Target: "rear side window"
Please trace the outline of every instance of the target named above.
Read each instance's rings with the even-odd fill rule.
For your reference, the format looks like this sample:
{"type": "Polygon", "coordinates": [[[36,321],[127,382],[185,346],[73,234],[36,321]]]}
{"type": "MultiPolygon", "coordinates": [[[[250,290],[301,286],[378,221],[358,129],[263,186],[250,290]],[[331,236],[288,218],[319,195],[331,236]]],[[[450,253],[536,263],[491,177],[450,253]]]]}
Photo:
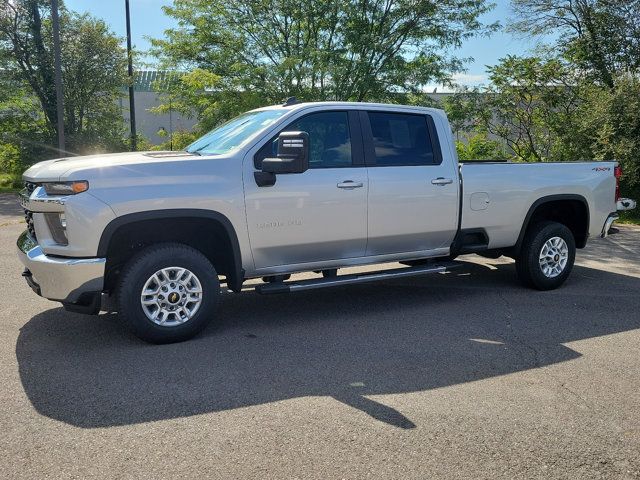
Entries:
{"type": "Polygon", "coordinates": [[[373,142],[375,166],[400,166],[431,165],[441,163],[435,152],[430,133],[430,129],[425,115],[376,112],[368,112],[373,142]]]}

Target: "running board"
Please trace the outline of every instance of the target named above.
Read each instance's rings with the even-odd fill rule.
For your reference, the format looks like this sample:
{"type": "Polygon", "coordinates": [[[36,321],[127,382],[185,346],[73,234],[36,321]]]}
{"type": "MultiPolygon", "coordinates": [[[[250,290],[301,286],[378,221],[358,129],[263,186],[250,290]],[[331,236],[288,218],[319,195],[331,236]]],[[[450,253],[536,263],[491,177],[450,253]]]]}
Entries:
{"type": "Polygon", "coordinates": [[[260,294],[277,294],[351,284],[356,284],[376,281],[416,276],[428,274],[445,272],[462,266],[463,262],[448,261],[444,262],[435,262],[431,265],[425,265],[403,268],[399,268],[355,274],[340,275],[335,277],[309,279],[296,281],[266,283],[255,286],[255,290],[260,294]]]}

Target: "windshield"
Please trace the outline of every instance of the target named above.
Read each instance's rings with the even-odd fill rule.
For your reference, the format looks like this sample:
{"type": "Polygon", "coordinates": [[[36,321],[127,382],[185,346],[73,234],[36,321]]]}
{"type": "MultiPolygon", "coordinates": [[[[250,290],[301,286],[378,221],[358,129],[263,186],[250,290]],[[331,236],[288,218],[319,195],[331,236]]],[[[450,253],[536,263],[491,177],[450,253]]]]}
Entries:
{"type": "Polygon", "coordinates": [[[232,151],[237,148],[252,135],[270,125],[276,120],[288,111],[284,109],[267,110],[245,113],[229,121],[214,129],[188,146],[186,150],[191,153],[211,154],[218,155],[225,154],[232,151]]]}

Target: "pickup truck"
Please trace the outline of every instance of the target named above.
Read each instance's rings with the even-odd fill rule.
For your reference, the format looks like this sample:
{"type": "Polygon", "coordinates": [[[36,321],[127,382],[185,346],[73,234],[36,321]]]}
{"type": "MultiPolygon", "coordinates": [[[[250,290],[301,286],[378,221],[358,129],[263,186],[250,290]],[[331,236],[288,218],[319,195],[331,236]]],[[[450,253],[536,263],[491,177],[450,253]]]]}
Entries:
{"type": "Polygon", "coordinates": [[[621,172],[616,162],[537,163],[459,163],[446,114],[438,109],[410,106],[341,102],[299,103],[292,99],[284,104],[252,110],[214,129],[181,152],[139,152],[56,159],[35,164],[24,173],[25,189],[21,195],[28,228],[18,239],[18,253],[26,268],[23,275],[36,294],[62,303],[68,310],[94,314],[109,302],[138,337],[154,343],[182,341],[200,332],[214,317],[223,282],[227,291],[240,293],[246,279],[263,278],[254,288],[264,295],[446,271],[460,264],[453,258],[470,252],[496,258],[503,254],[516,260],[517,274],[524,284],[539,290],[559,288],[571,272],[577,248],[584,248],[589,237],[606,237],[619,210],[635,208],[634,200],[619,198],[618,182],[621,172]],[[339,275],[341,268],[398,261],[405,266],[363,274],[339,275]],[[316,272],[317,276],[296,281],[289,278],[295,272],[316,272]]]}

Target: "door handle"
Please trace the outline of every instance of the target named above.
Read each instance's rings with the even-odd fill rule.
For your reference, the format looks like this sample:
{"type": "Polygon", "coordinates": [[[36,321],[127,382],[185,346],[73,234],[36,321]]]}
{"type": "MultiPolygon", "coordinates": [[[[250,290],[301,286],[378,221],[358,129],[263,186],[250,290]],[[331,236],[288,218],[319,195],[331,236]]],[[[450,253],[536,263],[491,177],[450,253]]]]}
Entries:
{"type": "Polygon", "coordinates": [[[355,182],[351,180],[347,180],[337,184],[337,188],[346,189],[351,190],[352,189],[364,187],[362,182],[355,182]]]}
{"type": "Polygon", "coordinates": [[[449,178],[439,177],[435,179],[430,180],[433,185],[438,185],[442,186],[453,183],[453,180],[449,178]]]}

